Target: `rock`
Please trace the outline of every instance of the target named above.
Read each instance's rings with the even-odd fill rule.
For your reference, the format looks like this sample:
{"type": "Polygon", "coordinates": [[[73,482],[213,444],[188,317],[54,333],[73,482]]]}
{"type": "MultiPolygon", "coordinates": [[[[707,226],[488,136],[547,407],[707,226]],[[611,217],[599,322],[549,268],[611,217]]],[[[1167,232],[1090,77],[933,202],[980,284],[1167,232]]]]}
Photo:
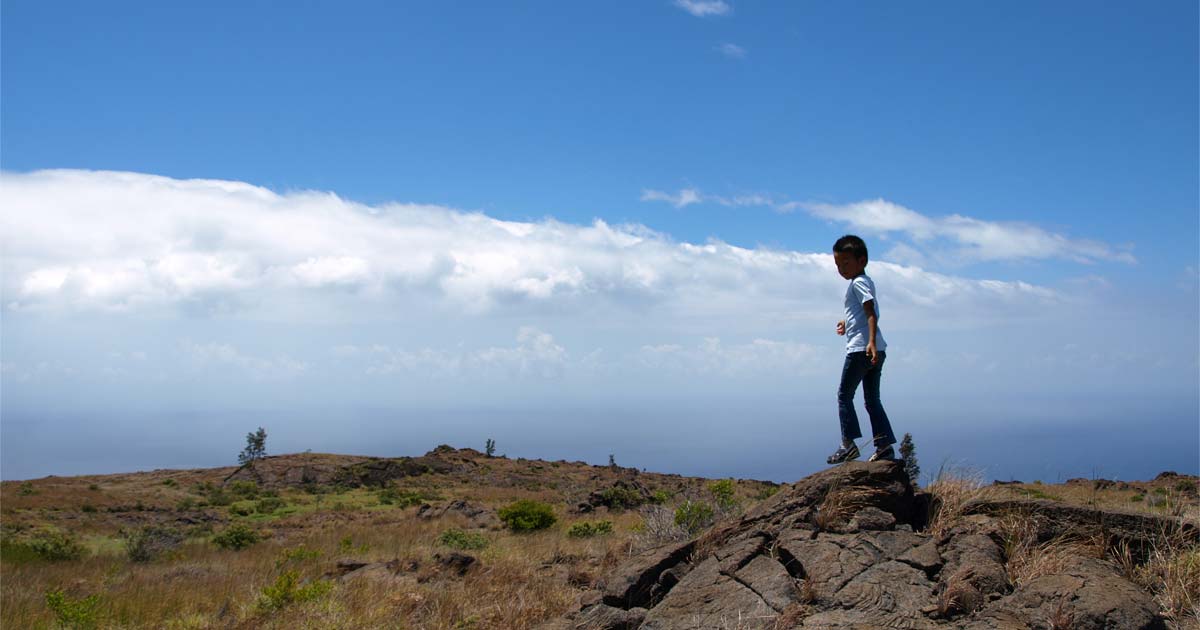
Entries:
{"type": "Polygon", "coordinates": [[[1127,534],[1144,533],[1150,523],[1074,509],[1055,502],[978,502],[935,538],[923,531],[930,494],[917,495],[896,462],[855,463],[834,467],[801,480],[754,507],[741,518],[721,524],[692,541],[645,552],[618,566],[606,580],[602,597],[581,598],[578,611],[544,625],[546,629],[635,627],[645,630],[717,628],[788,628],[870,630],[879,628],[1005,630],[1049,627],[1054,614],[1077,629],[1161,629],[1152,598],[1103,562],[1080,557],[1057,574],[1038,577],[1014,590],[1008,581],[1001,544],[1006,534],[997,515],[1021,510],[1049,510],[1039,521],[1051,537],[1071,524],[1079,532],[1098,531],[1096,522],[1127,534]]]}
{"type": "Polygon", "coordinates": [[[1157,608],[1152,597],[1118,574],[1115,568],[1107,563],[1091,558],[1075,558],[1062,573],[1035,578],[1010,596],[988,604],[975,619],[961,627],[965,630],[1004,630],[1020,628],[1050,628],[1056,619],[1061,627],[1068,627],[1074,630],[1162,630],[1166,627],[1157,614],[1157,608]]]}
{"type": "Polygon", "coordinates": [[[477,564],[477,559],[473,556],[459,552],[452,552],[444,555],[439,553],[434,554],[433,558],[441,567],[454,573],[456,576],[461,577],[467,573],[469,569],[477,564]]]}
{"type": "Polygon", "coordinates": [[[626,480],[622,479],[615,482],[607,488],[592,491],[587,498],[576,506],[575,511],[579,513],[589,513],[602,506],[611,509],[623,509],[632,508],[651,502],[652,494],[646,486],[637,480],[626,480]]]}
{"type": "Polygon", "coordinates": [[[641,626],[646,614],[646,609],[637,607],[627,610],[602,604],[597,604],[582,611],[573,627],[577,630],[636,630],[641,626]]]}
{"type": "Polygon", "coordinates": [[[486,529],[499,529],[503,526],[495,513],[488,509],[464,500],[455,500],[444,505],[422,504],[415,513],[421,519],[431,519],[455,515],[463,517],[466,521],[468,527],[486,529]]]}
{"type": "Polygon", "coordinates": [[[873,531],[888,530],[895,526],[896,520],[893,515],[876,507],[868,506],[857,511],[849,524],[849,531],[853,532],[864,531],[873,531]]]}
{"type": "Polygon", "coordinates": [[[1138,549],[1149,548],[1165,532],[1171,532],[1183,542],[1194,544],[1200,542],[1200,527],[1196,522],[1163,515],[1105,510],[1093,507],[1065,504],[1057,501],[1024,499],[988,500],[969,501],[962,509],[964,514],[997,515],[1019,515],[1023,518],[1034,520],[1038,527],[1038,542],[1044,542],[1063,535],[1086,531],[1103,532],[1110,542],[1123,541],[1138,549]]]}

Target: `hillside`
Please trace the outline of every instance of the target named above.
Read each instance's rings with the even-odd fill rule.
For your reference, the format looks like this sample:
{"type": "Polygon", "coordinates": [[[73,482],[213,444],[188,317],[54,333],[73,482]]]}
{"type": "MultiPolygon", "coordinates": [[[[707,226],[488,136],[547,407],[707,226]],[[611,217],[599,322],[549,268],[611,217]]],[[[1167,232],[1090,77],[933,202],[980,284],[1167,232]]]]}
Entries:
{"type": "MultiPolygon", "coordinates": [[[[268,457],[248,466],[35,479],[0,483],[0,624],[5,627],[246,628],[493,628],[872,627],[870,613],[889,600],[893,617],[913,627],[960,627],[980,607],[1018,594],[1022,584],[1050,573],[1029,566],[1042,557],[1062,569],[1062,549],[1113,568],[1148,622],[1184,628],[1196,620],[1200,563],[1193,539],[1199,514],[1195,477],[1166,473],[1151,481],[1072,480],[1064,484],[981,484],[967,476],[946,475],[927,489],[914,489],[895,465],[876,465],[871,474],[887,476],[892,499],[874,501],[889,517],[860,512],[854,500],[832,509],[831,486],[849,492],[872,483],[828,484],[828,478],[866,466],[854,463],[784,485],[752,480],[713,480],[574,462],[489,457],[477,451],[440,446],[419,457],[385,458],[309,453],[268,457]],[[849,549],[884,531],[915,549],[934,539],[939,558],[953,557],[954,533],[987,536],[998,549],[990,589],[957,610],[942,600],[952,570],[927,571],[902,602],[878,587],[860,606],[849,596],[853,575],[836,585],[778,562],[777,544],[793,530],[849,549]],[[684,587],[715,567],[704,557],[724,558],[749,539],[760,540],[738,563],[768,570],[777,599],[741,600],[744,595],[710,596],[684,587]],[[524,499],[547,507],[526,513],[505,511],[524,499]],[[1021,530],[1016,522],[1043,522],[1045,532],[1021,530]],[[640,596],[620,584],[654,587],[640,596]],[[726,621],[752,609],[757,613],[731,625],[726,621]],[[1011,514],[1037,514],[1037,519],[1004,519],[1011,514]],[[1161,532],[1146,533],[1145,523],[1157,523],[1161,532]],[[528,532],[513,531],[520,522],[533,525],[528,532]],[[773,566],[754,564],[759,557],[772,558],[773,566]],[[866,616],[829,614],[854,609],[866,616]],[[704,608],[711,598],[725,608],[704,608]]],[[[898,563],[905,550],[897,548],[876,561],[898,563]]]]}

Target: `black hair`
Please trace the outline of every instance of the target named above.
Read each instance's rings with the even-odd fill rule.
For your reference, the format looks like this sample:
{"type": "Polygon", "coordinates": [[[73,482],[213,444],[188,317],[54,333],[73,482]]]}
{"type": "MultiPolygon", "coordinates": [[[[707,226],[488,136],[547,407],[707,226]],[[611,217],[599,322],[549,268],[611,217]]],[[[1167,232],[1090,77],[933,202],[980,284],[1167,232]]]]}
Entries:
{"type": "Polygon", "coordinates": [[[840,252],[852,254],[857,258],[862,258],[869,261],[868,250],[864,240],[855,235],[844,235],[836,241],[832,248],[834,253],[840,252]]]}

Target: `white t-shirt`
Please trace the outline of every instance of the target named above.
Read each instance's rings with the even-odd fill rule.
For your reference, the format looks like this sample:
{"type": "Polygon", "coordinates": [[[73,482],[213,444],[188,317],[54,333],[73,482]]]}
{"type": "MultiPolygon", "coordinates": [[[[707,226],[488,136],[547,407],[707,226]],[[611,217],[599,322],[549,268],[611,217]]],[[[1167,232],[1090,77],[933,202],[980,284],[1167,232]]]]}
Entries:
{"type": "MultiPolygon", "coordinates": [[[[879,302],[875,295],[875,287],[871,278],[864,273],[853,279],[848,286],[845,296],[845,335],[847,339],[847,353],[866,351],[869,338],[867,319],[863,303],[874,300],[874,310],[878,321],[880,317],[880,307],[879,302]]],[[[882,352],[886,351],[886,343],[877,324],[875,341],[877,351],[882,352]]]]}

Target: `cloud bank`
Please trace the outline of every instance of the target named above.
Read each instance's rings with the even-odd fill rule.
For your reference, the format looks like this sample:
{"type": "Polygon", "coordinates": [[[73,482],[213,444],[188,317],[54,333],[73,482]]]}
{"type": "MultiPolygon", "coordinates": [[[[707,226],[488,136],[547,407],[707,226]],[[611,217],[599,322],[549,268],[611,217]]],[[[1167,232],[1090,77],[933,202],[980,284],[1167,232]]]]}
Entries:
{"type": "MultiPolygon", "coordinates": [[[[407,304],[481,316],[498,313],[598,317],[624,314],[645,321],[648,311],[666,329],[688,320],[706,320],[719,331],[738,318],[763,324],[800,321],[835,311],[843,287],[828,254],[741,248],[722,242],[684,243],[638,225],[572,225],[549,219],[536,222],[503,221],[480,213],[429,205],[394,203],[370,206],[314,190],[279,193],[240,182],[177,179],[134,173],[56,170],[2,175],[0,228],[4,250],[3,308],[12,312],[44,310],[183,313],[234,316],[249,313],[292,321],[334,312],[352,320],[365,306],[407,304]]],[[[871,263],[874,275],[889,288],[892,309],[965,308],[998,312],[1035,308],[1058,298],[1054,290],[1021,282],[966,279],[880,261],[871,263]]]]}

